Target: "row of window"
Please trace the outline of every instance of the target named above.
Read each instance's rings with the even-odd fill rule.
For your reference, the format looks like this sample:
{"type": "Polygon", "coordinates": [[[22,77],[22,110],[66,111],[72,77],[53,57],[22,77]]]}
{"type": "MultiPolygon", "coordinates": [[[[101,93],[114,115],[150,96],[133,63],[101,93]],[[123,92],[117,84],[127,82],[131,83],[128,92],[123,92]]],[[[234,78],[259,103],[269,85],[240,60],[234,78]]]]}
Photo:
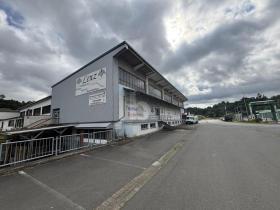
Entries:
{"type": "Polygon", "coordinates": [[[126,86],[134,89],[138,91],[145,92],[145,82],[132,74],[128,72],[123,70],[124,69],[119,69],[119,83],[126,86]]]}
{"type": "Polygon", "coordinates": [[[164,96],[164,100],[170,103],[172,102],[171,96],[165,93],[164,96]]]}
{"type": "Polygon", "coordinates": [[[172,122],[167,122],[168,125],[178,125],[182,123],[182,121],[170,121],[172,122]]]}
{"type": "Polygon", "coordinates": [[[21,117],[28,116],[37,116],[46,114],[50,114],[51,110],[51,105],[47,105],[47,106],[36,108],[32,110],[33,109],[29,109],[26,111],[24,111],[20,113],[21,117]]]}
{"type": "MultiPolygon", "coordinates": [[[[134,75],[120,68],[119,69],[119,83],[126,86],[131,88],[137,91],[145,92],[145,82],[141,79],[134,75]]],[[[159,89],[149,84],[148,88],[149,94],[160,99],[162,99],[162,91],[159,89]]],[[[164,100],[170,103],[172,102],[174,104],[178,106],[178,105],[182,107],[182,102],[180,102],[174,98],[173,97],[173,102],[170,95],[166,94],[164,94],[164,100]]]]}
{"type": "Polygon", "coordinates": [[[161,90],[158,89],[150,85],[149,86],[149,94],[160,99],[162,98],[162,94],[161,90]]]}
{"type": "Polygon", "coordinates": [[[173,97],[172,103],[176,105],[179,105],[179,101],[174,98],[173,97]]]}
{"type": "MultiPolygon", "coordinates": [[[[8,123],[8,127],[14,127],[19,128],[23,126],[23,119],[18,119],[14,120],[9,120],[8,123]]],[[[2,120],[1,128],[3,128],[4,124],[4,123],[2,120]]]]}
{"type": "MultiPolygon", "coordinates": [[[[149,128],[149,124],[147,123],[143,124],[141,124],[141,130],[145,130],[149,128]]],[[[156,128],[156,123],[150,123],[150,128],[153,129],[151,128],[156,128]]]]}

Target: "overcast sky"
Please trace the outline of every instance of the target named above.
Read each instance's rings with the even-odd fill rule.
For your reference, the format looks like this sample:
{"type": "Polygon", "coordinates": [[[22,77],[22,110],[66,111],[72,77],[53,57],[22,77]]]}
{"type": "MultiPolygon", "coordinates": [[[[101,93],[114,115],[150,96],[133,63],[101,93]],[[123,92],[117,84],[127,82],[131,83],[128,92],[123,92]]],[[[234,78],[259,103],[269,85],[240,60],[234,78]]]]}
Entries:
{"type": "Polygon", "coordinates": [[[156,1],[148,0],[46,0],[18,0],[4,1],[0,0],[0,94],[5,94],[7,98],[13,98],[21,100],[37,100],[51,93],[50,86],[107,50],[124,40],[131,44],[145,59],[167,78],[181,91],[189,98],[188,106],[198,106],[203,107],[224,100],[234,100],[244,96],[251,96],[259,92],[269,95],[280,94],[280,0],[274,0],[178,0],[160,0],[156,1]]]}

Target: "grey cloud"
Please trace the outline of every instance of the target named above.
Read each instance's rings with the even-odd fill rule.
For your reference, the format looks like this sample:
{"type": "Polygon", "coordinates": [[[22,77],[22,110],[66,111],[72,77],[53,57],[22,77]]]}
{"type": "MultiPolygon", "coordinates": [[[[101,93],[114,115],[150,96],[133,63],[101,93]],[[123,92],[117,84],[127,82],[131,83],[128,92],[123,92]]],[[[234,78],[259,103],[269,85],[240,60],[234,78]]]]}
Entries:
{"type": "Polygon", "coordinates": [[[38,17],[38,24],[42,21],[46,21],[64,40],[72,55],[78,58],[83,62],[87,61],[91,58],[96,56],[121,41],[126,40],[134,44],[151,60],[155,62],[159,62],[162,54],[169,45],[165,37],[165,28],[163,24],[163,17],[169,10],[172,5],[170,0],[157,0],[151,1],[147,0],[141,1],[131,1],[127,0],[117,1],[106,0],[86,1],[38,1],[30,0],[31,6],[21,1],[16,1],[13,6],[22,10],[25,16],[30,17],[33,21],[38,17]]]}
{"type": "Polygon", "coordinates": [[[163,21],[163,18],[172,6],[171,1],[165,0],[158,0],[152,1],[148,0],[140,1],[117,1],[99,0],[91,3],[91,14],[101,27],[106,29],[110,33],[115,34],[119,37],[133,43],[141,48],[142,53],[145,53],[148,60],[152,60],[154,64],[159,62],[163,53],[168,49],[169,45],[166,39],[166,33],[163,21]],[[111,7],[108,7],[109,3],[111,7]]]}
{"type": "MultiPolygon", "coordinates": [[[[16,0],[8,3],[10,7],[25,18],[22,33],[30,37],[31,42],[27,42],[23,38],[18,36],[11,28],[0,29],[1,47],[0,52],[3,56],[0,71],[3,78],[7,81],[13,81],[19,86],[27,86],[31,88],[45,92],[49,90],[49,85],[66,73],[61,71],[59,66],[54,67],[48,60],[63,55],[76,59],[82,65],[107,50],[121,41],[126,40],[130,42],[145,54],[148,59],[159,62],[162,53],[168,46],[165,36],[165,29],[163,23],[163,17],[171,6],[170,1],[130,1],[126,0],[120,1],[102,1],[97,0],[93,2],[89,1],[55,1],[31,0],[24,2],[16,0]],[[27,62],[22,63],[23,60],[27,62]]],[[[68,73],[74,71],[77,66],[72,69],[68,69],[68,73]]],[[[3,92],[4,88],[1,83],[0,87],[3,92]]]]}
{"type": "Polygon", "coordinates": [[[240,20],[241,21],[236,21],[229,24],[225,24],[219,27],[211,33],[200,39],[191,44],[185,43],[181,45],[179,49],[174,52],[166,56],[167,58],[166,62],[162,66],[167,72],[170,71],[179,70],[186,65],[190,65],[211,54],[215,53],[219,56],[228,56],[232,58],[236,64],[241,64],[244,57],[252,47],[252,45],[259,40],[255,37],[256,33],[261,31],[264,27],[261,22],[260,24],[256,22],[240,20]]]}
{"type": "MultiPolygon", "coordinates": [[[[130,43],[155,67],[165,74],[175,74],[179,77],[184,76],[188,71],[196,73],[200,80],[196,83],[198,91],[203,91],[211,88],[213,90],[208,94],[190,95],[190,100],[197,101],[204,101],[240,95],[242,91],[249,94],[258,91],[279,91],[275,78],[279,78],[279,52],[269,58],[273,64],[267,63],[267,57],[261,56],[255,61],[251,60],[252,52],[258,47],[266,44],[266,48],[272,48],[271,40],[266,40],[262,35],[265,31],[278,23],[279,16],[278,11],[280,1],[274,0],[267,2],[267,9],[257,18],[250,16],[234,20],[217,26],[217,28],[191,43],[184,43],[172,53],[169,49],[170,46],[166,37],[166,29],[164,25],[164,19],[174,6],[174,2],[166,0],[145,0],[141,1],[131,0],[110,1],[106,0],[84,1],[85,0],[69,1],[64,0],[58,1],[30,0],[26,2],[15,0],[7,3],[24,18],[22,33],[29,37],[28,43],[13,30],[0,27],[0,76],[5,79],[5,86],[2,80],[0,86],[1,91],[10,91],[6,86],[12,82],[15,86],[12,91],[20,91],[20,87],[27,87],[31,90],[47,93],[51,85],[64,75],[72,72],[77,68],[121,41],[126,40],[130,43]],[[77,64],[73,68],[63,64],[52,63],[51,59],[58,57],[63,56],[77,64]],[[224,88],[220,84],[229,78],[240,78],[245,81],[240,86],[234,85],[224,88]],[[266,75],[261,74],[262,68],[272,68],[276,75],[265,80],[266,75]],[[249,74],[257,73],[258,77],[249,74]]],[[[204,0],[196,1],[182,1],[182,5],[186,10],[193,5],[198,8],[197,13],[214,12],[217,7],[231,7],[233,1],[208,1],[204,0]]],[[[191,94],[186,85],[193,78],[188,78],[184,84],[175,84],[182,92],[191,94]]],[[[248,5],[241,8],[241,12],[252,12],[253,4],[249,1],[248,5]]],[[[253,8],[255,13],[259,12],[257,8],[253,8]]],[[[173,79],[172,83],[177,83],[173,79]]]]}
{"type": "Polygon", "coordinates": [[[249,82],[235,86],[232,85],[227,87],[223,87],[218,85],[213,87],[211,93],[203,95],[204,94],[198,95],[189,96],[189,100],[194,103],[194,102],[198,102],[210,100],[215,99],[220,99],[234,97],[236,98],[241,96],[248,95],[254,95],[259,92],[263,93],[273,91],[277,94],[276,90],[280,91],[279,86],[280,76],[277,76],[279,77],[273,79],[262,81],[261,81],[257,79],[254,81],[249,82]]]}
{"type": "MultiPolygon", "coordinates": [[[[219,25],[215,30],[190,44],[184,43],[174,52],[169,52],[166,57],[166,62],[162,63],[162,68],[169,74],[173,74],[180,75],[187,71],[193,72],[194,74],[199,75],[199,80],[196,86],[201,93],[189,96],[190,101],[195,102],[206,102],[215,99],[220,99],[233,97],[237,98],[241,95],[254,94],[257,92],[273,92],[279,95],[280,88],[279,84],[280,78],[280,65],[275,58],[279,53],[270,56],[263,54],[265,52],[259,51],[260,55],[254,55],[254,51],[257,47],[261,47],[265,49],[270,49],[275,48],[275,42],[266,40],[263,35],[267,29],[271,29],[276,24],[280,24],[277,18],[279,15],[277,9],[280,1],[271,1],[266,8],[267,13],[258,18],[251,18],[251,17],[235,20],[230,23],[219,25]],[[230,85],[226,88],[220,84],[227,82],[231,78],[244,81],[235,85],[230,85]],[[206,94],[202,91],[211,89],[209,93],[206,94]],[[257,56],[257,59],[252,61],[252,56],[257,56]],[[205,82],[210,85],[204,85],[205,82]]],[[[188,90],[181,84],[177,84],[183,91],[188,92],[188,90]]],[[[278,53],[280,50],[278,47],[278,53]]]]}

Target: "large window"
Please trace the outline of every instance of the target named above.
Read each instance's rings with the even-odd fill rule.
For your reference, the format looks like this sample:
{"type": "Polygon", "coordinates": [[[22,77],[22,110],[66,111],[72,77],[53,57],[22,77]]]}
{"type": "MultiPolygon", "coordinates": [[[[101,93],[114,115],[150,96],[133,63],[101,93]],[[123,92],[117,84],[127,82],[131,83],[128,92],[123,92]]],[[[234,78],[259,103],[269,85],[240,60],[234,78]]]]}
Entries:
{"type": "Polygon", "coordinates": [[[141,130],[145,130],[148,129],[148,124],[141,124],[141,130]]]}
{"type": "Polygon", "coordinates": [[[171,95],[166,94],[165,92],[164,95],[164,100],[170,103],[171,103],[171,95]]]}
{"type": "Polygon", "coordinates": [[[41,115],[41,107],[39,108],[34,109],[33,114],[34,116],[38,116],[41,115]]]}
{"type": "Polygon", "coordinates": [[[182,107],[183,107],[183,102],[179,101],[179,106],[182,107]]]}
{"type": "Polygon", "coordinates": [[[15,126],[14,125],[14,120],[9,120],[8,122],[8,126],[11,127],[15,126]]]}
{"type": "Polygon", "coordinates": [[[150,128],[156,128],[156,123],[150,123],[150,128]]]}
{"type": "Polygon", "coordinates": [[[136,90],[138,91],[145,92],[145,82],[132,74],[122,69],[119,69],[119,83],[126,86],[136,90]]]}
{"type": "Polygon", "coordinates": [[[42,107],[42,114],[50,114],[51,109],[51,105],[46,106],[42,107]]]}
{"type": "Polygon", "coordinates": [[[23,112],[20,112],[20,116],[23,117],[25,116],[25,111],[21,111],[23,112]]]}
{"type": "Polygon", "coordinates": [[[26,116],[32,116],[32,110],[30,109],[29,108],[26,112],[26,116]]]}
{"type": "Polygon", "coordinates": [[[149,86],[149,94],[158,98],[161,99],[162,95],[162,94],[161,90],[158,89],[150,85],[149,86]]]}
{"type": "Polygon", "coordinates": [[[173,98],[173,102],[172,100],[173,104],[174,104],[178,106],[179,105],[179,101],[174,97],[173,98]]]}

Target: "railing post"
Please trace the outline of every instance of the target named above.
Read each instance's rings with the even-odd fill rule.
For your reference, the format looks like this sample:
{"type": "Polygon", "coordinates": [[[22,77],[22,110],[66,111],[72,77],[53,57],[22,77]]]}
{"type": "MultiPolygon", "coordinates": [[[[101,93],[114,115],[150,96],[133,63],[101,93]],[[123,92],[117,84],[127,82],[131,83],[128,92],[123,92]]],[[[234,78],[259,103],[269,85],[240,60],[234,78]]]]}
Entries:
{"type": "Polygon", "coordinates": [[[56,138],[55,136],[55,154],[57,157],[58,153],[58,146],[59,138],[61,138],[57,136],[56,138]]]}
{"type": "Polygon", "coordinates": [[[0,145],[0,163],[2,160],[2,142],[0,145]]]}
{"type": "Polygon", "coordinates": [[[55,137],[52,137],[52,155],[56,154],[55,153],[54,151],[55,141],[55,137]]]}

